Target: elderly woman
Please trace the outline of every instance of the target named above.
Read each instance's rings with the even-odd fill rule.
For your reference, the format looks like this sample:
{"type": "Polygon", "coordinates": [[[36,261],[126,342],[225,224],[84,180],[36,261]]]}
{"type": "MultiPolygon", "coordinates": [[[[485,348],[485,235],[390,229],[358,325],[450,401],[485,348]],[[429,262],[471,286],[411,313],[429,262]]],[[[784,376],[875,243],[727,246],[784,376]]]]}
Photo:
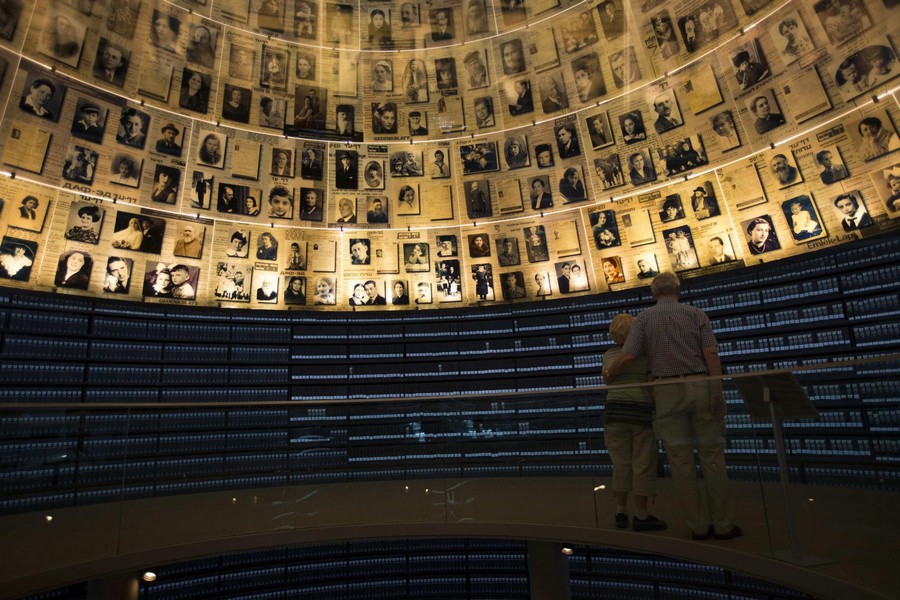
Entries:
{"type": "MultiPolygon", "coordinates": [[[[668,527],[666,523],[647,513],[647,498],[656,495],[656,468],[658,449],[652,426],[653,400],[645,387],[610,389],[607,394],[604,416],[605,440],[613,466],[613,489],[616,506],[615,522],[617,529],[629,527],[628,506],[628,493],[632,493],[635,512],[631,527],[636,531],[662,530],[668,527]]],[[[625,312],[613,318],[609,327],[609,333],[615,345],[605,352],[602,359],[603,366],[615,362],[620,354],[635,318],[625,312]]],[[[644,357],[638,359],[617,377],[616,384],[645,383],[648,377],[648,366],[644,357]]]]}

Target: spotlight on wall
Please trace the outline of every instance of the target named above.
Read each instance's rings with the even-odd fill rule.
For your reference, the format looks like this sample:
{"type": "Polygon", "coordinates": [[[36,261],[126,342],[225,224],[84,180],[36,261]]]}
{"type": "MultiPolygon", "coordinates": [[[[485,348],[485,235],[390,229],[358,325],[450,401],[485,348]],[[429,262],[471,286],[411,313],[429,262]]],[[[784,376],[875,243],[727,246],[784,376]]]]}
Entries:
{"type": "Polygon", "coordinates": [[[146,582],[151,582],[155,581],[157,577],[156,573],[155,573],[151,571],[147,571],[143,573],[142,579],[146,582]]]}
{"type": "Polygon", "coordinates": [[[47,523],[51,523],[53,520],[53,516],[51,515],[46,515],[45,518],[45,522],[47,523]]]}
{"type": "Polygon", "coordinates": [[[570,556],[574,554],[574,550],[572,548],[563,546],[561,550],[562,554],[567,555],[565,556],[570,556]]]}
{"type": "Polygon", "coordinates": [[[595,486],[593,489],[593,491],[597,492],[598,491],[605,490],[606,488],[607,487],[603,484],[602,484],[595,486]]]}

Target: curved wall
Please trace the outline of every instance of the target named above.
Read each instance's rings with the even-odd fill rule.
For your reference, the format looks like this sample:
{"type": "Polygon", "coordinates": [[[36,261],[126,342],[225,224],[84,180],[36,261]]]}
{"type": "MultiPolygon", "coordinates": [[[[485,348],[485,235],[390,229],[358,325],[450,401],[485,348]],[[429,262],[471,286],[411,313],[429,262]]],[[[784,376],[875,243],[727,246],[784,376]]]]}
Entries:
{"type": "Polygon", "coordinates": [[[898,208],[888,177],[896,171],[896,61],[897,7],[894,1],[776,2],[741,0],[576,3],[408,2],[152,2],[148,0],[40,2],[9,0],[0,15],[5,111],[0,129],[1,281],[6,285],[86,295],[231,307],[280,308],[302,305],[345,310],[351,307],[432,308],[605,292],[643,284],[640,271],[675,270],[687,276],[775,260],[895,228],[898,208]],[[849,225],[835,203],[845,193],[843,204],[857,221],[849,225]],[[753,219],[761,219],[756,246],[751,246],[753,219]],[[714,258],[722,244],[724,264],[714,258]]]}

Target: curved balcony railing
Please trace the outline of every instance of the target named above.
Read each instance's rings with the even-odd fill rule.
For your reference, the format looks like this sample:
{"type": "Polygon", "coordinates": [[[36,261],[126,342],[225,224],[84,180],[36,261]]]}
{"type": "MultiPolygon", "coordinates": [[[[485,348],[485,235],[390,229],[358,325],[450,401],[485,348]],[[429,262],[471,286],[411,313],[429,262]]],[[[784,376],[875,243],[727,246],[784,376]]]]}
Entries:
{"type": "MultiPolygon", "coordinates": [[[[725,376],[729,409],[726,455],[742,538],[725,542],[692,542],[661,454],[659,494],[650,510],[671,524],[666,532],[647,534],[615,529],[610,475],[612,467],[603,441],[602,418],[606,387],[554,393],[502,393],[494,397],[372,399],[366,402],[258,403],[252,408],[231,402],[156,404],[19,405],[4,408],[0,422],[21,436],[20,459],[41,453],[41,440],[58,439],[79,461],[76,469],[56,468],[50,453],[33,470],[32,488],[51,477],[61,493],[57,499],[45,495],[32,510],[0,518],[5,535],[0,547],[7,567],[0,588],[9,596],[134,569],[216,553],[298,543],[392,537],[447,536],[523,538],[609,546],[685,558],[746,572],[825,598],[887,598],[896,596],[896,485],[877,463],[892,462],[879,446],[896,446],[896,409],[884,409],[882,425],[869,424],[869,436],[859,435],[860,417],[847,410],[835,415],[820,397],[818,417],[784,421],[782,446],[770,423],[754,420],[741,406],[748,382],[768,382],[776,403],[789,399],[775,378],[795,377],[806,384],[794,390],[802,397],[811,382],[838,378],[878,379],[897,392],[900,354],[725,376]]],[[[58,455],[60,466],[71,457],[58,455]]]]}

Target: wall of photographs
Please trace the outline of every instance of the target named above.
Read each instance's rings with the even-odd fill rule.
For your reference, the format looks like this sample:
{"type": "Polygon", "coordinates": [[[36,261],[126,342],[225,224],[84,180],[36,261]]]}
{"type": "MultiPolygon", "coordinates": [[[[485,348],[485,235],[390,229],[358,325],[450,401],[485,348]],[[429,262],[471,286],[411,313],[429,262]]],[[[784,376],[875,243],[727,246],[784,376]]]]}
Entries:
{"type": "Polygon", "coordinates": [[[428,308],[548,299],[642,286],[661,269],[692,276],[768,262],[898,228],[900,200],[896,41],[900,32],[899,0],[647,0],[643,1],[467,0],[333,2],[300,0],[0,0],[0,103],[0,285],[64,293],[229,307],[428,308]]]}

